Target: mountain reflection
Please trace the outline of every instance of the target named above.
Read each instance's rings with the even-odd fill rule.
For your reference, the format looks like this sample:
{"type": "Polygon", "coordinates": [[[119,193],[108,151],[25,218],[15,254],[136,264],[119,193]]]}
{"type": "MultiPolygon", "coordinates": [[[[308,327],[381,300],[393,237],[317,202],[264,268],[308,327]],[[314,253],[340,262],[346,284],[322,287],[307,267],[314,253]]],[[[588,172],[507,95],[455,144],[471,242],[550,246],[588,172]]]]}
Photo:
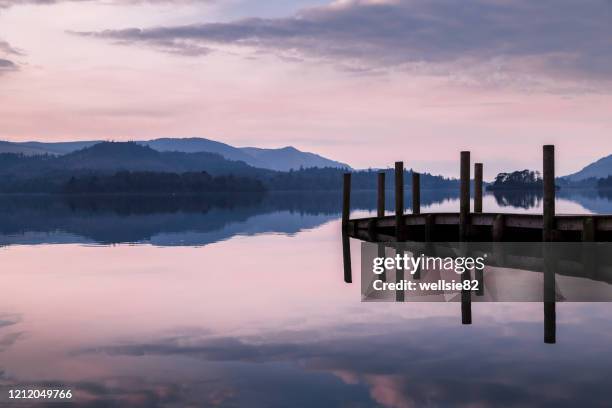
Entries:
{"type": "MultiPolygon", "coordinates": [[[[194,195],[150,195],[64,196],[58,195],[0,196],[0,245],[24,244],[29,245],[53,243],[110,244],[121,243],[148,243],[161,246],[182,245],[204,245],[227,239],[237,235],[250,235],[266,233],[294,234],[303,230],[314,228],[339,217],[341,208],[341,193],[334,191],[290,192],[194,195]]],[[[612,213],[612,196],[596,190],[559,190],[558,197],[567,203],[578,204],[582,211],[597,213],[612,213]]],[[[492,211],[509,208],[538,211],[542,198],[535,192],[510,191],[487,195],[485,210],[492,211]]],[[[458,193],[453,190],[423,190],[421,197],[423,211],[456,211],[458,193]]],[[[352,210],[374,211],[376,207],[376,194],[372,191],[354,191],[351,198],[352,210]]],[[[393,192],[388,190],[386,200],[388,212],[394,211],[393,192]]],[[[410,204],[411,198],[408,192],[405,202],[410,204]]]]}
{"type": "MultiPolygon", "coordinates": [[[[23,244],[72,243],[110,244],[119,243],[149,243],[162,246],[171,245],[203,245],[224,240],[236,235],[251,235],[261,233],[273,233],[292,234],[319,226],[338,217],[341,206],[341,195],[337,192],[287,192],[283,193],[260,193],[193,195],[156,195],[146,196],[130,195],[80,196],[0,196],[0,245],[23,244]]],[[[367,210],[375,208],[375,195],[370,192],[355,192],[352,206],[357,210],[367,210]]],[[[453,192],[437,191],[425,195],[425,203],[434,203],[452,199],[453,192]]]]}

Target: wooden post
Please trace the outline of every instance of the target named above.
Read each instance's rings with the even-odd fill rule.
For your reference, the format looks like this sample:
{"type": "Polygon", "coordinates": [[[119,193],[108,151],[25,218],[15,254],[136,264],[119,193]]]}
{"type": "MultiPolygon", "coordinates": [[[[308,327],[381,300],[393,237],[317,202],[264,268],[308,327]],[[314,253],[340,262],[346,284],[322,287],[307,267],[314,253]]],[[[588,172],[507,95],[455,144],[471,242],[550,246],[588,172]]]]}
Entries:
{"type": "MultiPolygon", "coordinates": [[[[412,170],[412,210],[413,214],[420,214],[420,174],[412,170]]],[[[421,267],[419,266],[412,275],[414,280],[421,280],[421,267]]],[[[420,256],[420,253],[414,253],[413,256],[420,256]]]]}
{"type": "Polygon", "coordinates": [[[395,213],[396,237],[397,241],[403,240],[403,231],[404,197],[404,180],[403,176],[404,170],[403,162],[395,162],[395,213]]]}
{"type": "Polygon", "coordinates": [[[462,290],[461,297],[462,295],[461,308],[462,320],[462,324],[467,325],[472,325],[472,315],[471,300],[470,295],[471,297],[471,291],[462,290]]]}
{"type": "Polygon", "coordinates": [[[556,192],[555,183],[555,158],[554,145],[545,145],[543,148],[543,191],[544,195],[543,204],[543,241],[547,242],[553,240],[553,233],[555,226],[555,196],[556,192]]]}
{"type": "Polygon", "coordinates": [[[468,234],[468,228],[470,208],[470,152],[468,151],[461,152],[460,169],[460,211],[459,240],[463,241],[467,240],[468,234]]]}
{"type": "Polygon", "coordinates": [[[502,214],[497,214],[493,222],[492,229],[492,241],[497,242],[503,241],[504,230],[505,226],[505,222],[504,215],[502,214]]]}
{"type": "Polygon", "coordinates": [[[505,254],[504,245],[500,243],[504,240],[505,218],[503,214],[497,214],[494,219],[492,229],[493,253],[496,261],[500,267],[505,264],[505,254]]]}
{"type": "MultiPolygon", "coordinates": [[[[462,151],[460,157],[460,211],[459,234],[459,241],[467,241],[468,235],[469,216],[470,210],[470,151],[462,151]]],[[[461,303],[462,325],[472,324],[471,301],[471,291],[462,290],[461,295],[461,303]]],[[[470,273],[467,269],[461,276],[461,283],[470,277],[470,273]]],[[[465,254],[466,249],[462,247],[461,253],[465,254]]]]}
{"type": "Polygon", "coordinates": [[[351,261],[350,240],[347,231],[343,231],[342,234],[343,261],[344,273],[344,281],[347,283],[352,283],[352,270],[351,261]]]}
{"type": "Polygon", "coordinates": [[[483,163],[475,163],[474,172],[474,213],[482,213],[483,187],[483,163]]]}
{"type": "Polygon", "coordinates": [[[544,342],[547,344],[556,344],[556,306],[555,302],[544,302],[544,342]]]}
{"type": "MultiPolygon", "coordinates": [[[[377,256],[383,259],[386,255],[386,251],[385,244],[384,244],[380,242],[377,245],[377,256]]],[[[382,270],[384,271],[379,275],[379,279],[384,282],[386,282],[386,270],[382,270]]]]}
{"type": "MultiPolygon", "coordinates": [[[[543,148],[543,191],[544,195],[543,204],[543,242],[549,242],[553,240],[553,234],[555,226],[555,158],[554,145],[545,145],[543,148]]],[[[544,339],[545,343],[556,343],[556,338],[555,334],[556,328],[555,278],[554,261],[551,249],[544,244],[544,339]]]]}
{"type": "Polygon", "coordinates": [[[434,225],[434,215],[432,214],[427,214],[426,217],[425,222],[424,241],[428,243],[433,241],[434,225]]]}
{"type": "Polygon", "coordinates": [[[583,245],[581,253],[582,253],[582,257],[583,275],[588,278],[595,279],[597,275],[597,264],[596,259],[597,255],[594,247],[592,243],[595,242],[595,219],[592,217],[587,217],[583,219],[582,236],[583,245]]]}
{"type": "Polygon", "coordinates": [[[582,240],[584,242],[594,242],[595,240],[595,221],[593,217],[587,217],[583,219],[582,240]]]}
{"type": "Polygon", "coordinates": [[[385,172],[378,172],[377,197],[377,217],[381,218],[385,216],[385,172]]]}
{"type": "Polygon", "coordinates": [[[420,214],[420,174],[412,171],[412,210],[413,214],[420,214]]]}
{"type": "MultiPolygon", "coordinates": [[[[402,282],[403,281],[405,276],[404,269],[397,269],[397,267],[395,271],[396,277],[396,283],[402,282]]],[[[405,300],[405,292],[404,290],[396,289],[396,302],[404,302],[405,300]]],[[[404,251],[402,247],[402,244],[397,244],[396,247],[396,253],[403,257],[404,251]]]]}
{"type": "Polygon", "coordinates": [[[342,219],[342,227],[345,231],[347,228],[350,216],[350,207],[351,185],[351,173],[345,173],[343,180],[343,196],[342,219]]]}

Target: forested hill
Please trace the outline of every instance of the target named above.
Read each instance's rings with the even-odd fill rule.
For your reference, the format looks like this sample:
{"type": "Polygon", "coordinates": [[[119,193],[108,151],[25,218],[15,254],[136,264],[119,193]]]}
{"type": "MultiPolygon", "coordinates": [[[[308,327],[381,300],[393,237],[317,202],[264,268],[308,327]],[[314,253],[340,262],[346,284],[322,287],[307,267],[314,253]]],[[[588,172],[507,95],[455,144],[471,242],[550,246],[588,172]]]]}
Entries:
{"type": "MultiPolygon", "coordinates": [[[[128,192],[131,187],[136,191],[167,192],[173,190],[175,185],[178,192],[232,191],[260,189],[279,190],[334,190],[342,188],[342,174],[349,170],[337,168],[313,168],[284,172],[253,167],[241,161],[228,160],[218,154],[202,152],[193,153],[175,152],[161,152],[133,142],[103,142],[62,156],[48,155],[29,156],[10,153],[0,154],[0,192],[23,193],[83,192],[109,192],[113,191],[128,192]]],[[[353,175],[352,185],[354,189],[376,189],[376,171],[355,171],[353,175]]],[[[422,188],[440,188],[457,186],[457,181],[427,174],[421,176],[422,188]]],[[[393,170],[386,170],[389,188],[393,182],[393,170]]],[[[408,171],[404,180],[411,182],[408,171]]]]}
{"type": "MultiPolygon", "coordinates": [[[[204,152],[194,153],[166,152],[159,152],[149,147],[130,142],[121,143],[115,142],[104,142],[61,156],[42,155],[38,156],[26,156],[10,154],[0,154],[0,175],[24,178],[43,176],[48,173],[65,172],[73,172],[77,174],[82,171],[115,172],[120,170],[137,171],[151,171],[177,173],[192,171],[205,171],[212,175],[223,174],[251,174],[255,169],[241,161],[230,161],[217,154],[204,152]]],[[[262,174],[267,170],[256,169],[262,174]]]]}

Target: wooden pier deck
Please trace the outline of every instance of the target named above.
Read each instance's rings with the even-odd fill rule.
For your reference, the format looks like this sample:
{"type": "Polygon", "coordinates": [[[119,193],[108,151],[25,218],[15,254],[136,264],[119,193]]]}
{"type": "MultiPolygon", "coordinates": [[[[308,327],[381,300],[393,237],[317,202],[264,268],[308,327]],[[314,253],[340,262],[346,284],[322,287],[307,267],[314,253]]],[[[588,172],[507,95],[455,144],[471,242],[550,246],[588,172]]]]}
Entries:
{"type": "MultiPolygon", "coordinates": [[[[519,242],[541,242],[544,228],[543,214],[471,213],[467,220],[467,230],[463,240],[475,242],[492,242],[496,241],[519,242]]],[[[459,213],[424,213],[422,214],[405,214],[400,218],[402,235],[398,241],[443,242],[455,242],[460,240],[459,226],[461,221],[459,213]]],[[[557,242],[573,242],[588,241],[607,242],[612,241],[612,215],[556,215],[550,241],[557,242]]],[[[398,242],[396,218],[395,214],[387,216],[350,219],[346,225],[346,232],[349,237],[371,242],[398,242]]]]}

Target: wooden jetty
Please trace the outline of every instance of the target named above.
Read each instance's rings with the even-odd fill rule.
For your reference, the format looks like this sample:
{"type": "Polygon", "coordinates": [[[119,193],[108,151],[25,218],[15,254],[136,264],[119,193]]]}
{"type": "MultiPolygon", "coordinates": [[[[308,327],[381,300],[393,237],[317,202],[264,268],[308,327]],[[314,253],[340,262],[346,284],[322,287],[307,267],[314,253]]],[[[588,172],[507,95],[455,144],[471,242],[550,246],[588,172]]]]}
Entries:
{"type": "Polygon", "coordinates": [[[412,214],[404,214],[404,169],[403,162],[395,162],[395,214],[385,216],[384,173],[378,175],[378,184],[377,217],[350,219],[350,173],[344,176],[343,230],[350,237],[373,242],[412,241],[453,242],[463,241],[482,242],[496,241],[519,242],[573,242],[588,241],[607,242],[612,241],[612,215],[571,215],[555,214],[555,199],[556,191],[554,169],[554,146],[548,145],[543,147],[543,214],[482,213],[483,184],[483,163],[476,163],[474,167],[474,209],[470,212],[470,152],[461,152],[460,181],[460,198],[459,213],[420,213],[420,178],[418,173],[412,173],[412,214]]]}
{"type": "MultiPolygon", "coordinates": [[[[412,172],[412,214],[404,214],[404,162],[395,162],[395,214],[385,215],[385,173],[378,173],[377,206],[377,217],[350,219],[351,173],[344,174],[342,224],[342,232],[345,282],[352,283],[352,274],[350,248],[350,238],[373,242],[518,242],[612,242],[612,215],[573,215],[555,214],[555,149],[553,145],[544,145],[543,150],[543,213],[537,214],[486,213],[482,209],[483,187],[483,163],[474,163],[474,210],[470,209],[470,195],[471,173],[470,152],[466,151],[460,153],[460,188],[459,211],[451,213],[422,213],[420,207],[420,174],[412,172]]],[[[544,342],[556,343],[555,272],[555,264],[545,260],[541,270],[544,274],[544,342]]],[[[462,324],[471,324],[472,320],[470,293],[464,293],[461,304],[462,324]]],[[[402,293],[397,296],[398,301],[404,301],[402,293]]]]}

